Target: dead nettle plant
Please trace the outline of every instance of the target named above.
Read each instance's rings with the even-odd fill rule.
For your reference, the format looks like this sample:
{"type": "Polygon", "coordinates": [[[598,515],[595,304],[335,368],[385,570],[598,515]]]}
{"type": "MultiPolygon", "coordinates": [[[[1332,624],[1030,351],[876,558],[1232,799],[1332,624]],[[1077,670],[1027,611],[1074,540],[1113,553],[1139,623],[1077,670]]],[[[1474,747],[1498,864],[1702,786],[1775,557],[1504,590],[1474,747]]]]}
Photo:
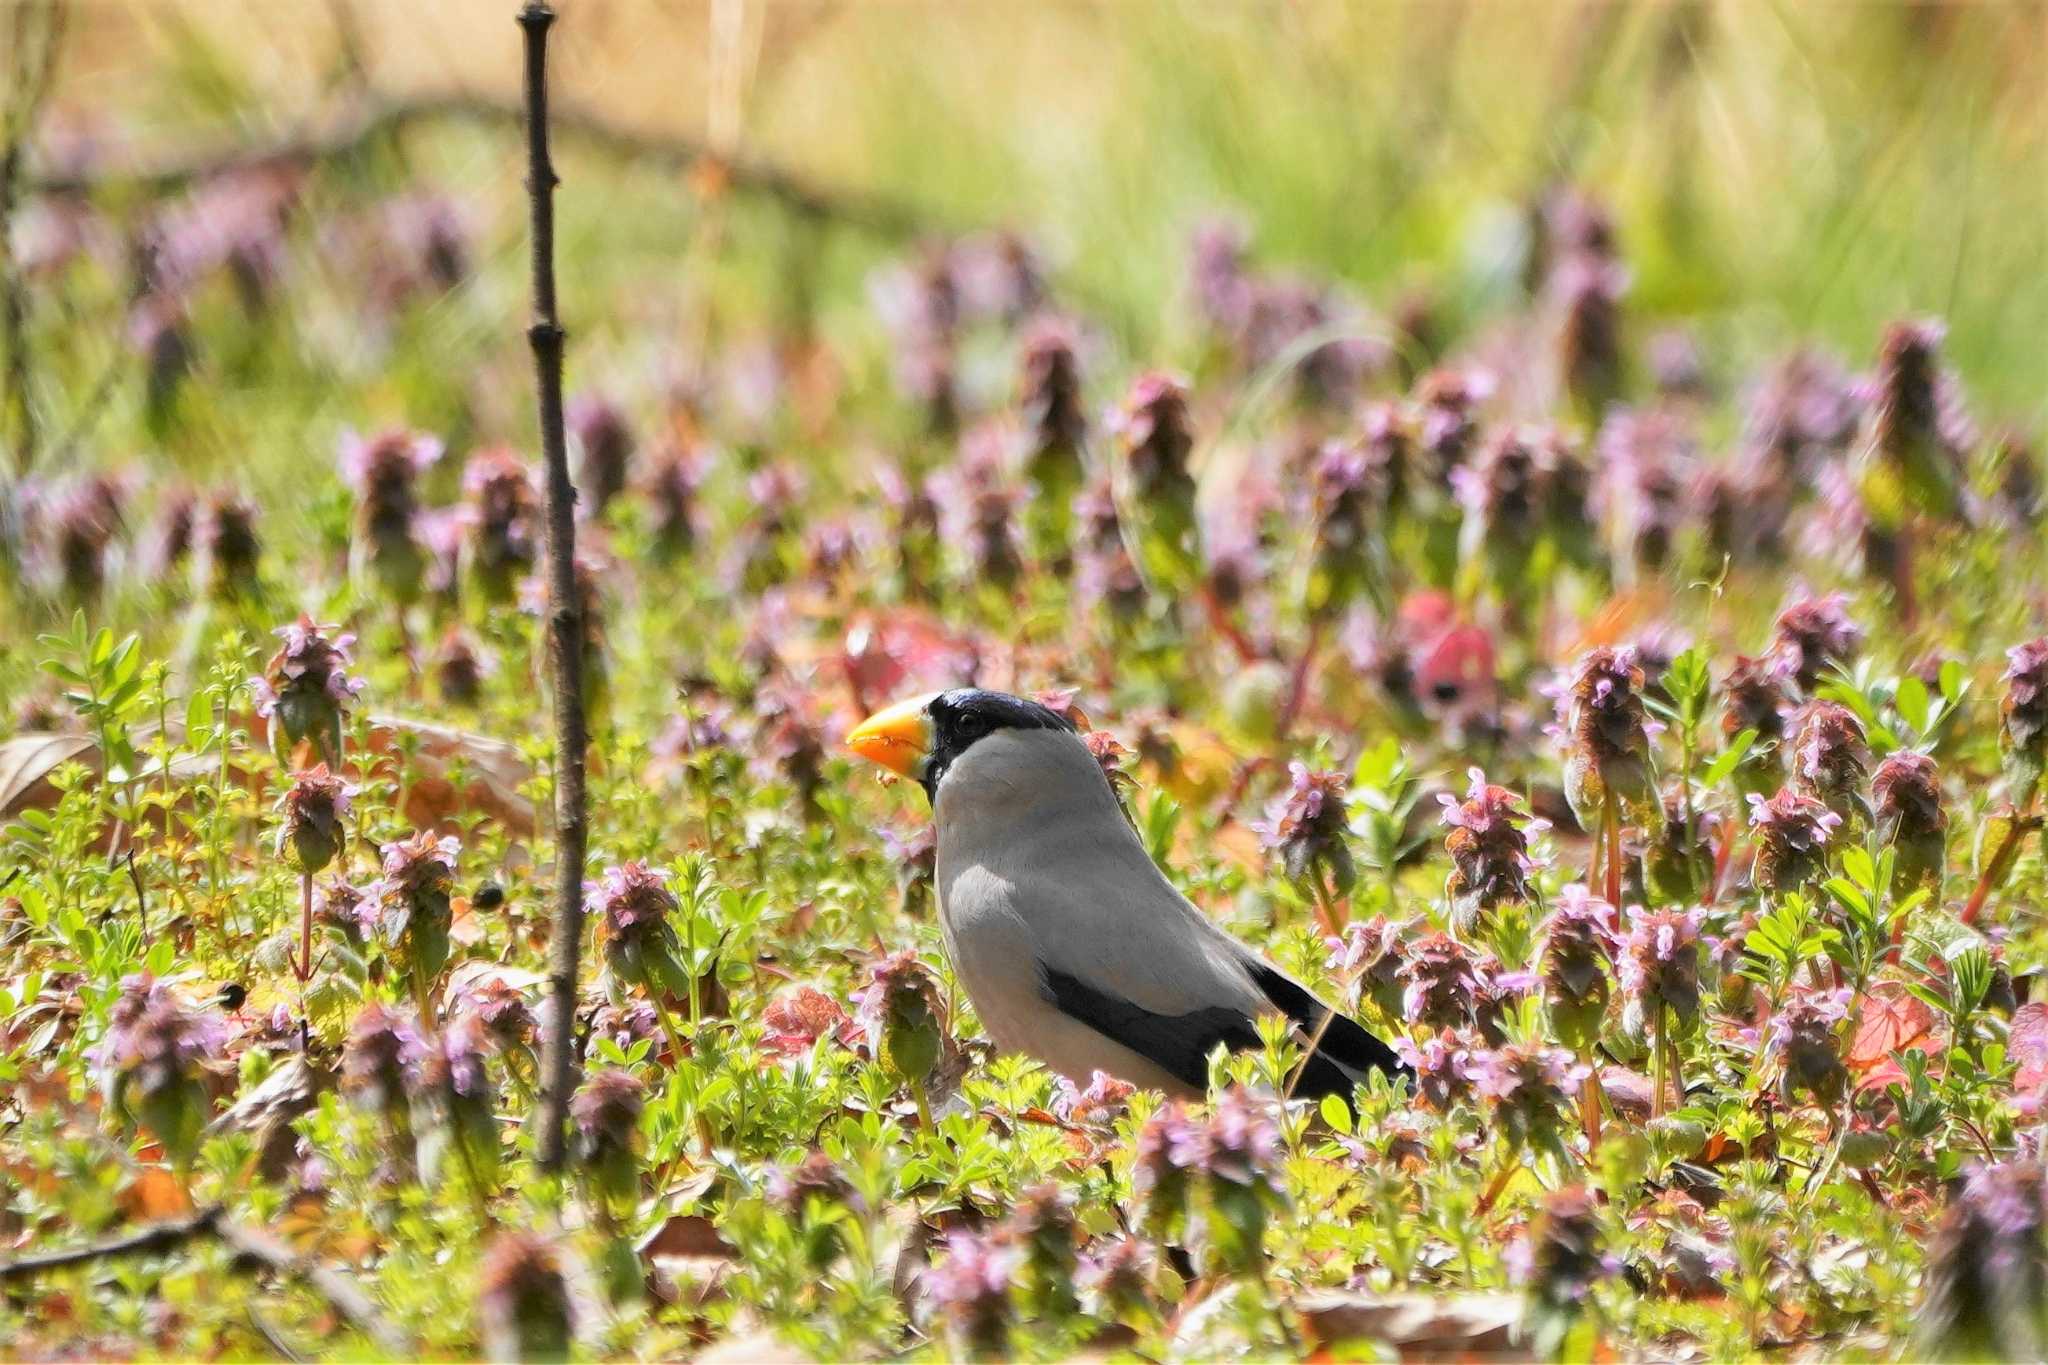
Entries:
{"type": "Polygon", "coordinates": [[[565,435],[562,372],[566,333],[558,318],[555,287],[553,193],[558,182],[550,158],[546,80],[546,43],[556,13],[548,5],[531,0],[517,14],[523,37],[528,196],[530,201],[533,316],[527,332],[536,367],[539,421],[546,475],[547,631],[555,723],[554,810],[556,829],[556,887],[548,956],[537,1155],[543,1168],[559,1169],[564,1159],[568,1110],[576,1079],[575,1021],[584,915],[583,882],[587,840],[586,754],[588,717],[584,706],[582,601],[575,578],[575,488],[569,471],[565,435]]]}

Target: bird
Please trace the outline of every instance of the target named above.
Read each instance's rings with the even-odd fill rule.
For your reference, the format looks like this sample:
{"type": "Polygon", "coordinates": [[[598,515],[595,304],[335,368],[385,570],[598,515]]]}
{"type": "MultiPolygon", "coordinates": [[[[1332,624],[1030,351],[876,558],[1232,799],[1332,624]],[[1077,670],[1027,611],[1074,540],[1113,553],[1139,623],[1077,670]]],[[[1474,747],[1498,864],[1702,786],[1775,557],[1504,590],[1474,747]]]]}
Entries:
{"type": "Polygon", "coordinates": [[[1220,1044],[1235,1052],[1261,1047],[1255,1020],[1266,1012],[1286,1015],[1309,1051],[1293,1087],[1296,1098],[1351,1097],[1354,1084],[1373,1071],[1399,1078],[1412,1074],[1382,1040],[1323,1002],[1286,972],[1215,925],[1175,887],[1141,843],[1102,767],[1066,715],[1015,695],[969,687],[915,697],[886,708],[857,725],[845,738],[850,750],[923,787],[936,829],[935,881],[944,946],[957,977],[998,1050],[1026,1053],[1082,1085],[1097,1071],[1177,1097],[1200,1097],[1206,1089],[1209,1055],[1220,1044]]]}

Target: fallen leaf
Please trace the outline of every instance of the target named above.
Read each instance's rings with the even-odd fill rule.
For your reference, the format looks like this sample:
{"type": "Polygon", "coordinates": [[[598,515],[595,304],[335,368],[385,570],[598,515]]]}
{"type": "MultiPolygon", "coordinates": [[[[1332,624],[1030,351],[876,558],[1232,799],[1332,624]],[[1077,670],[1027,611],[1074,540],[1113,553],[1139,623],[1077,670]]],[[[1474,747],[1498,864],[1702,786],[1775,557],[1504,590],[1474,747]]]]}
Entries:
{"type": "Polygon", "coordinates": [[[1849,1070],[1858,1076],[1858,1090],[1881,1089],[1905,1074],[1892,1059],[1895,1052],[1910,1050],[1932,1053],[1938,1052],[1934,1032],[1937,1022],[1933,1009],[1895,982],[1880,982],[1871,988],[1864,1002],[1862,1020],[1846,1060],[1849,1070]]]}
{"type": "Polygon", "coordinates": [[[44,780],[59,764],[74,760],[96,767],[98,760],[97,747],[89,736],[57,733],[25,733],[0,742],[0,817],[12,816],[23,809],[43,807],[53,803],[56,793],[44,780]]]}
{"type": "Polygon", "coordinates": [[[1353,1341],[1390,1345],[1403,1360],[1443,1360],[1509,1352],[1514,1348],[1514,1334],[1523,1309],[1520,1297],[1504,1294],[1459,1294],[1455,1295],[1322,1293],[1305,1297],[1296,1304],[1313,1345],[1333,1346],[1353,1341]]]}
{"type": "Polygon", "coordinates": [[[140,1170],[121,1190],[118,1201],[123,1211],[138,1222],[152,1222],[178,1217],[192,1212],[194,1205],[182,1183],[168,1171],[157,1167],[147,1167],[140,1170]]]}
{"type": "Polygon", "coordinates": [[[642,1241],[638,1249],[645,1258],[657,1259],[735,1259],[738,1251],[721,1237],[709,1217],[699,1214],[676,1214],[669,1218],[642,1241]]]}

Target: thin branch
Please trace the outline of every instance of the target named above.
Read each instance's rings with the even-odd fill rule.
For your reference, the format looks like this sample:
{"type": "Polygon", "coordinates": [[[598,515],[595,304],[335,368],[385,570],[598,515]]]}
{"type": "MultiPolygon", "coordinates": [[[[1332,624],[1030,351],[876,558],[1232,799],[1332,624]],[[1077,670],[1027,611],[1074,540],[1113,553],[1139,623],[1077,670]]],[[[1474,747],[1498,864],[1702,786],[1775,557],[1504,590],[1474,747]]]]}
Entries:
{"type": "Polygon", "coordinates": [[[214,1233],[221,1219],[222,1210],[215,1205],[184,1218],[157,1223],[129,1235],[83,1246],[23,1257],[0,1265],[0,1284],[31,1278],[46,1272],[102,1259],[172,1250],[194,1237],[214,1233]]]}
{"type": "Polygon", "coordinates": [[[281,1276],[301,1279],[386,1354],[402,1358],[409,1354],[406,1339],[382,1316],[366,1295],[351,1281],[330,1266],[298,1255],[267,1232],[220,1219],[214,1228],[222,1240],[242,1258],[255,1261],[281,1276]]]}
{"type": "MultiPolygon", "coordinates": [[[[25,177],[30,193],[79,196],[114,187],[156,196],[214,177],[275,167],[345,159],[413,125],[450,122],[519,126],[521,106],[460,93],[373,102],[324,126],[302,128],[267,138],[140,159],[126,166],[105,165],[40,171],[25,177]]],[[[591,112],[567,109],[550,114],[552,128],[622,160],[687,171],[704,167],[730,188],[776,200],[798,216],[854,226],[891,238],[915,236],[940,228],[935,212],[885,197],[818,186],[776,165],[746,158],[722,159],[694,139],[622,127],[591,112]]]]}
{"type": "Polygon", "coordinates": [[[544,1168],[558,1169],[562,1163],[569,1100],[576,1081],[575,1020],[584,914],[582,892],[587,836],[585,777],[587,726],[583,680],[583,608],[575,577],[575,490],[567,463],[562,392],[564,333],[556,310],[553,197],[557,180],[549,154],[545,40],[555,12],[540,0],[529,0],[517,16],[524,38],[528,189],[531,210],[533,319],[527,333],[535,358],[540,428],[546,471],[549,658],[553,683],[556,739],[555,763],[556,893],[550,944],[537,1157],[544,1168]]]}
{"type": "Polygon", "coordinates": [[[16,442],[14,473],[24,477],[35,462],[40,437],[32,392],[32,361],[29,337],[29,292],[12,248],[13,216],[24,189],[27,151],[55,76],[69,14],[62,0],[18,0],[10,20],[10,55],[4,71],[7,86],[4,107],[0,107],[0,393],[5,395],[16,442]]]}
{"type": "Polygon", "coordinates": [[[184,1218],[157,1223],[122,1237],[0,1264],[0,1285],[103,1259],[168,1252],[200,1237],[215,1236],[243,1261],[259,1265],[282,1277],[301,1279],[386,1354],[401,1357],[407,1354],[407,1340],[380,1314],[369,1298],[340,1272],[297,1253],[267,1233],[231,1222],[218,1205],[204,1208],[184,1218]]]}

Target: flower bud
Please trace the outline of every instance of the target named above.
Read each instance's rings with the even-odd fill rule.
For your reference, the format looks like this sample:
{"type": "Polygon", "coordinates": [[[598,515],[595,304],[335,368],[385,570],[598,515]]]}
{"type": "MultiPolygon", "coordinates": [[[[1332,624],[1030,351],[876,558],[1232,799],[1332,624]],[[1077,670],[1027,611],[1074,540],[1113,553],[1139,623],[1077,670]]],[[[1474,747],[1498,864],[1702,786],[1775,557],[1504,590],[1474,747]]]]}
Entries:
{"type": "Polygon", "coordinates": [[[630,1072],[614,1067],[590,1073],[571,1100],[571,1117],[574,1125],[576,1158],[596,1201],[615,1209],[629,1209],[638,1200],[640,1181],[640,1122],[646,1085],[630,1072]]]}
{"type": "Polygon", "coordinates": [[[1785,608],[1778,617],[1771,655],[1776,668],[1804,695],[1810,695],[1830,667],[1846,667],[1853,663],[1860,651],[1865,633],[1846,615],[1847,595],[1836,593],[1824,597],[1800,599],[1785,608]]]}
{"type": "Polygon", "coordinates": [[[480,1274],[478,1309],[485,1354],[495,1362],[562,1361],[570,1356],[576,1329],[576,1307],[555,1243],[533,1232],[514,1230],[500,1233],[486,1252],[480,1274]]]}
{"type": "Polygon", "coordinates": [[[1483,989],[1478,969],[1468,949],[1445,933],[1437,931],[1410,945],[1398,973],[1403,986],[1401,1015],[1413,1027],[1428,1029],[1459,1029],[1474,1023],[1473,1003],[1483,989]]]}
{"type": "Polygon", "coordinates": [[[454,836],[437,837],[430,831],[421,831],[408,839],[385,844],[381,850],[383,875],[372,891],[378,903],[378,932],[401,970],[411,978],[417,1000],[426,1000],[448,959],[456,860],[461,849],[454,836]]]}
{"type": "Polygon", "coordinates": [[[1580,1085],[1591,1071],[1563,1049],[1535,1044],[1509,1044],[1473,1054],[1465,1069],[1475,1091],[1487,1107],[1500,1132],[1516,1148],[1556,1149],[1561,1143],[1560,1130],[1580,1085]]]}
{"type": "Polygon", "coordinates": [[[1834,702],[1811,702],[1803,709],[1792,743],[1793,786],[1800,794],[1820,801],[1841,818],[1852,834],[1862,825],[1866,807],[1862,793],[1870,757],[1863,726],[1853,711],[1834,702]]]}
{"type": "Polygon", "coordinates": [[[908,948],[877,960],[872,967],[869,983],[861,995],[857,1015],[873,1056],[899,1079],[915,1088],[921,1088],[938,1062],[947,1044],[944,1015],[935,978],[908,948]]]}
{"type": "Polygon", "coordinates": [[[318,624],[303,614],[296,623],[282,627],[275,632],[285,643],[266,665],[264,676],[250,680],[258,712],[272,722],[272,744],[281,757],[300,742],[308,743],[326,765],[340,766],[343,728],[347,713],[365,683],[347,674],[354,637],[349,634],[328,635],[338,627],[318,624]]]}
{"type": "Polygon", "coordinates": [[[924,1286],[935,1308],[945,1319],[958,1349],[969,1359],[994,1359],[1006,1357],[1012,1312],[1010,1291],[1023,1254],[1018,1249],[963,1228],[946,1234],[945,1257],[924,1273],[924,1286]]]}
{"type": "Polygon", "coordinates": [[[288,850],[303,874],[310,877],[325,868],[344,848],[347,836],[346,822],[356,788],[321,765],[298,773],[280,801],[284,816],[279,830],[277,852],[283,858],[288,850]]]}
{"type": "Polygon", "coordinates": [[[1752,877],[1758,887],[1772,893],[1798,889],[1825,874],[1827,850],[1842,819],[1820,802],[1787,786],[1767,800],[1752,794],[1747,797],[1751,812],[1749,824],[1757,842],[1752,877]]]}
{"type": "Polygon", "coordinates": [[[150,1132],[181,1171],[193,1161],[212,1110],[211,1080],[220,1063],[227,1032],[221,1019],[212,1011],[189,1008],[149,973],[126,976],[109,1016],[109,1027],[96,1053],[110,1107],[115,1113],[150,1132]]]}
{"type": "Polygon", "coordinates": [[[1697,1016],[1700,1002],[1699,969],[1700,912],[1695,910],[1646,913],[1635,910],[1617,948],[1617,974],[1625,1002],[1624,1023],[1632,1034],[1642,1037],[1658,1009],[1669,1009],[1681,1026],[1687,1026],[1697,1016]]]}
{"type": "Polygon", "coordinates": [[[1632,649],[1601,646],[1583,656],[1566,699],[1567,758],[1564,785],[1573,813],[1588,830],[1599,827],[1610,801],[1624,820],[1646,827],[1655,821],[1658,805],[1653,782],[1643,691],[1644,676],[1632,649]]]}
{"type": "Polygon", "coordinates": [[[1847,1016],[1851,993],[1846,990],[1810,991],[1792,996],[1781,1006],[1770,1025],[1767,1048],[1779,1068],[1779,1092],[1788,1107],[1801,1092],[1811,1095],[1815,1101],[1830,1108],[1839,1104],[1848,1080],[1837,1029],[1847,1016]]]}
{"type": "Polygon", "coordinates": [[[1944,870],[1948,817],[1943,805],[1936,764],[1928,755],[1902,750],[1889,755],[1878,767],[1871,781],[1876,826],[1881,842],[1895,850],[1892,895],[1901,899],[1922,888],[1939,895],[1944,870]]]}
{"type": "Polygon", "coordinates": [[[679,959],[681,944],[671,919],[680,911],[680,902],[668,886],[666,875],[636,860],[606,869],[600,882],[586,885],[586,897],[599,928],[599,937],[608,971],[623,985],[643,989],[658,997],[686,999],[692,986],[687,966],[679,959]]]}
{"type": "Polygon", "coordinates": [[[1348,831],[1344,795],[1345,779],[1341,773],[1327,770],[1312,771],[1298,759],[1290,763],[1290,787],[1269,803],[1264,820],[1253,822],[1251,828],[1260,835],[1264,848],[1279,853],[1288,876],[1298,880],[1327,873],[1341,895],[1355,881],[1355,866],[1348,845],[1348,831]]]}
{"type": "MultiPolygon", "coordinates": [[[[1444,842],[1453,864],[1445,889],[1451,899],[1453,923],[1460,933],[1471,932],[1485,913],[1502,904],[1525,904],[1530,898],[1529,874],[1534,868],[1523,827],[1529,820],[1516,795],[1506,788],[1489,784],[1480,768],[1469,769],[1470,788],[1463,803],[1446,794],[1439,797],[1444,809],[1442,823],[1451,829],[1444,842]]],[[[1545,828],[1542,821],[1532,827],[1545,828]]]]}
{"type": "Polygon", "coordinates": [[[2048,764],[2048,635],[2008,649],[2009,665],[2003,676],[2006,690],[2000,706],[2000,745],[2010,801],[2021,808],[2029,804],[2048,764]]]}
{"type": "Polygon", "coordinates": [[[568,403],[565,418],[568,440],[575,457],[575,485],[579,495],[579,512],[595,520],[628,485],[636,442],[629,422],[623,410],[599,394],[579,394],[568,403]]]}
{"type": "Polygon", "coordinates": [[[1556,1039],[1580,1055],[1586,1055],[1597,1042],[1610,994],[1609,976],[1617,933],[1614,908],[1575,882],[1564,887],[1545,922],[1541,962],[1545,1004],[1556,1039]]]}

